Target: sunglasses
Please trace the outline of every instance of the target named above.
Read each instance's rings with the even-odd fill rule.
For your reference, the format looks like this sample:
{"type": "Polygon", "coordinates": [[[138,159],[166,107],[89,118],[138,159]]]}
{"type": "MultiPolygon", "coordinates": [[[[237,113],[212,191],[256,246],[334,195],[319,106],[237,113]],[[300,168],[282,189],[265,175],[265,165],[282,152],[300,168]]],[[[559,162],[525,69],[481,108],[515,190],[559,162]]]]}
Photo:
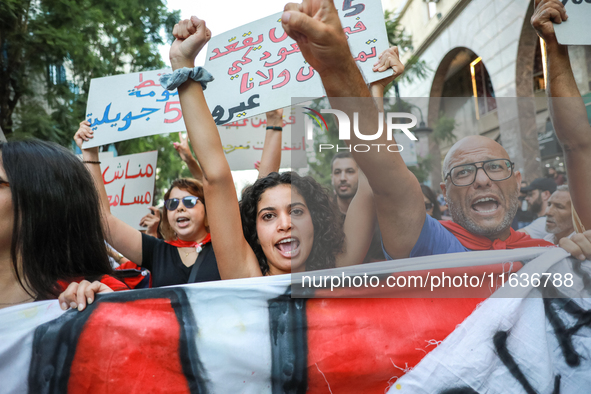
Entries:
{"type": "Polygon", "coordinates": [[[172,211],[176,210],[178,207],[180,202],[182,201],[183,205],[188,209],[195,207],[199,198],[194,196],[188,196],[181,199],[176,198],[172,198],[165,201],[164,205],[167,210],[172,211]]]}
{"type": "Polygon", "coordinates": [[[7,181],[5,181],[0,178],[0,185],[5,185],[9,187],[9,182],[7,181]]]}
{"type": "Polygon", "coordinates": [[[427,211],[433,208],[434,204],[433,206],[433,203],[425,203],[425,208],[427,211]]]}

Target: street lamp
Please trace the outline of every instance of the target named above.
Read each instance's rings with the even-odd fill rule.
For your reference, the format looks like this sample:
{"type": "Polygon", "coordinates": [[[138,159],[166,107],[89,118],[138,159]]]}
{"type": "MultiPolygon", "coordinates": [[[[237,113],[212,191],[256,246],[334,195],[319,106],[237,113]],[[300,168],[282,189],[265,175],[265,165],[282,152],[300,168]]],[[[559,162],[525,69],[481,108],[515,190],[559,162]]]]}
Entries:
{"type": "Polygon", "coordinates": [[[420,114],[420,120],[419,127],[414,127],[413,131],[419,138],[424,137],[428,137],[434,130],[431,128],[427,127],[424,121],[424,120],[421,108],[419,106],[412,104],[411,103],[409,107],[418,109],[420,114]]]}

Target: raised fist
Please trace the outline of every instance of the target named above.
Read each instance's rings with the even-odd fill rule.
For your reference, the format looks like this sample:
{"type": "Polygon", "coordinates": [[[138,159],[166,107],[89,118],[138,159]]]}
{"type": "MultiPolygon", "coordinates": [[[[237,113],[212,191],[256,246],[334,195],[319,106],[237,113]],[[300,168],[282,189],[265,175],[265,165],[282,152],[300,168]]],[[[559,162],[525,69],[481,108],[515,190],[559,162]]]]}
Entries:
{"type": "Polygon", "coordinates": [[[539,36],[547,42],[551,40],[555,40],[555,32],[553,23],[559,24],[567,20],[568,17],[564,6],[560,0],[535,0],[535,10],[531,20],[531,24],[539,36]]]}
{"type": "Polygon", "coordinates": [[[206,22],[194,16],[189,19],[183,20],[174,26],[173,33],[175,40],[171,47],[169,55],[173,69],[185,67],[194,67],[194,59],[211,37],[211,32],[206,26],[206,22]]]}
{"type": "Polygon", "coordinates": [[[322,76],[324,72],[330,72],[345,66],[351,66],[354,62],[336,9],[332,0],[303,0],[302,4],[288,3],[285,7],[282,16],[282,25],[287,34],[296,41],[306,61],[322,76]]]}

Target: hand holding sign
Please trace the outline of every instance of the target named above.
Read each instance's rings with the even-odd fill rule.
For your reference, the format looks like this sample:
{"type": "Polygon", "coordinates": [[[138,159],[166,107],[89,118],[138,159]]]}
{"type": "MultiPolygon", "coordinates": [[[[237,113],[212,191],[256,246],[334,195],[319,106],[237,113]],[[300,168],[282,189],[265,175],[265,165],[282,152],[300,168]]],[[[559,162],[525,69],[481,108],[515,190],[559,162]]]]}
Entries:
{"type": "Polygon", "coordinates": [[[554,23],[559,24],[568,19],[565,8],[561,1],[557,0],[536,0],[536,5],[534,13],[531,19],[531,22],[538,35],[547,43],[555,41],[556,39],[554,27],[554,23]]]}
{"type": "MultiPolygon", "coordinates": [[[[90,127],[90,122],[86,121],[82,121],[78,130],[73,138],[77,146],[82,150],[83,150],[82,144],[86,141],[88,141],[93,138],[93,132],[90,127]]],[[[87,149],[85,150],[95,150],[98,154],[98,147],[87,149]]]]}
{"type": "Polygon", "coordinates": [[[194,67],[194,59],[203,47],[211,38],[211,32],[206,26],[206,22],[194,16],[189,19],[183,20],[174,26],[173,33],[175,40],[171,47],[169,55],[172,66],[174,70],[184,67],[194,67]]]}
{"type": "Polygon", "coordinates": [[[383,91],[387,85],[393,81],[397,77],[402,74],[404,70],[404,66],[399,58],[399,54],[398,47],[394,46],[382,52],[379,56],[379,60],[374,65],[373,70],[379,72],[383,72],[391,68],[393,70],[393,74],[386,77],[380,80],[374,82],[370,85],[370,89],[374,86],[379,87],[383,91]]]}
{"type": "Polygon", "coordinates": [[[313,68],[322,76],[324,72],[330,72],[352,62],[351,54],[347,42],[347,37],[344,32],[336,9],[332,0],[305,0],[300,4],[288,3],[285,7],[282,17],[282,25],[287,34],[296,41],[304,57],[313,68]]]}

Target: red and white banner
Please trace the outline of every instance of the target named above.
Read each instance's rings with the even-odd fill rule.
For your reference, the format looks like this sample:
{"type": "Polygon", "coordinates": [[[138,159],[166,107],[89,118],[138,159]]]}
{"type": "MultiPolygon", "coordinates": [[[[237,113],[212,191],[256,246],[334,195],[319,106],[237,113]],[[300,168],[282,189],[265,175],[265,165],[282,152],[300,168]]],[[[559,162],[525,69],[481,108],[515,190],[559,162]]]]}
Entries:
{"type": "MultiPolygon", "coordinates": [[[[60,310],[57,301],[37,302],[0,310],[0,380],[3,393],[292,393],[300,392],[323,393],[583,393],[591,386],[591,301],[581,298],[501,298],[505,289],[500,289],[493,298],[323,298],[295,299],[290,296],[292,285],[290,275],[217,282],[105,294],[82,312],[60,310]]],[[[420,258],[352,267],[346,272],[388,275],[414,263],[421,267],[455,267],[468,256],[478,256],[473,266],[490,267],[491,263],[524,262],[524,267],[518,272],[531,274],[542,269],[550,272],[558,266],[570,264],[561,249],[536,248],[508,251],[478,252],[420,258]]],[[[589,290],[589,262],[575,264],[573,286],[581,295],[589,290]]],[[[522,287],[519,295],[530,296],[538,290],[522,287]]]]}

